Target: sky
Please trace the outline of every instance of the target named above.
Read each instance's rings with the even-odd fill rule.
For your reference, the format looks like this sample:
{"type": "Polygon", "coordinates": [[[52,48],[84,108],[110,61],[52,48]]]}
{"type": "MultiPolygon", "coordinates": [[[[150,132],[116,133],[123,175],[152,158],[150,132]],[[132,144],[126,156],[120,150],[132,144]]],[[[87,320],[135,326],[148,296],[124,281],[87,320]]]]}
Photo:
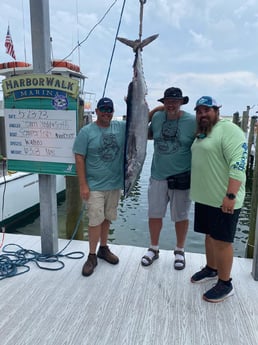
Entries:
{"type": "MultiPolygon", "coordinates": [[[[192,114],[196,100],[204,95],[211,95],[222,105],[221,114],[225,116],[232,116],[236,111],[240,114],[250,106],[250,116],[256,115],[258,111],[258,0],[215,0],[146,0],[143,9],[142,39],[154,34],[159,34],[158,38],[142,50],[144,76],[148,91],[146,99],[150,109],[160,104],[157,100],[163,96],[165,89],[173,86],[181,88],[184,96],[189,96],[189,103],[182,108],[192,114]]],[[[52,49],[53,59],[62,59],[68,56],[69,60],[78,65],[87,78],[84,91],[86,100],[90,97],[93,104],[103,95],[112,98],[115,104],[115,116],[123,116],[126,112],[126,105],[124,101],[129,83],[133,76],[134,53],[132,49],[115,40],[119,26],[118,36],[135,40],[139,38],[140,21],[140,0],[49,0],[50,32],[52,39],[52,49]],[[81,43],[78,49],[74,49],[79,43],[81,43]]],[[[4,43],[8,25],[9,25],[17,60],[32,62],[32,56],[29,0],[1,0],[0,49],[0,63],[13,60],[5,51],[4,43]]]]}

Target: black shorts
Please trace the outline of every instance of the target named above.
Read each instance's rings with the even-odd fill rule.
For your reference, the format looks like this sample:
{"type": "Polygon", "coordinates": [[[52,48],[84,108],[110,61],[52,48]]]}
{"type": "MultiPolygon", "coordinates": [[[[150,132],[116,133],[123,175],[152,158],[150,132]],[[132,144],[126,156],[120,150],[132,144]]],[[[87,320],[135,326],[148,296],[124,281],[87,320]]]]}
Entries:
{"type": "Polygon", "coordinates": [[[207,205],[204,205],[199,203],[195,203],[194,226],[194,231],[201,233],[208,234],[216,240],[227,242],[233,242],[236,231],[237,225],[238,220],[241,209],[234,210],[234,214],[230,214],[222,212],[221,208],[212,207],[207,205]]]}

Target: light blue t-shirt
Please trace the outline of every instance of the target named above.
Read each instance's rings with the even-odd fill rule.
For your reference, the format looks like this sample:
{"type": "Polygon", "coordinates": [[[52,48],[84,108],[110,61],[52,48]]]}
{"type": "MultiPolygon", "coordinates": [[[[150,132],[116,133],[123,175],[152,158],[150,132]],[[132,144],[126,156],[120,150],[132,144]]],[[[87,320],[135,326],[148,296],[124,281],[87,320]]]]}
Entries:
{"type": "Polygon", "coordinates": [[[153,115],[150,128],[152,130],[154,143],[154,150],[151,169],[151,177],[157,180],[164,180],[169,176],[188,171],[191,169],[191,146],[195,138],[196,132],[196,120],[195,116],[184,111],[182,115],[177,119],[173,120],[168,120],[165,111],[158,111],[153,115]]]}
{"type": "Polygon", "coordinates": [[[124,150],[125,136],[125,131],[126,121],[117,121],[115,120],[110,122],[110,126],[106,128],[100,127],[94,122],[81,128],[75,140],[73,147],[73,153],[79,154],[85,156],[86,160],[86,177],[90,190],[95,191],[104,191],[118,189],[122,189],[124,180],[123,173],[124,150]]]}

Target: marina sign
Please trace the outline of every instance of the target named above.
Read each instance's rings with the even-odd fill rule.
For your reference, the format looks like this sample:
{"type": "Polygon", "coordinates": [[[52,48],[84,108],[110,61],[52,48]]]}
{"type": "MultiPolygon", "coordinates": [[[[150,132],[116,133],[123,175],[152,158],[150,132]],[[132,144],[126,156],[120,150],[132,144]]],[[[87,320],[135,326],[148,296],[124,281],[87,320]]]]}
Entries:
{"type": "Polygon", "coordinates": [[[75,175],[75,163],[72,148],[77,131],[78,115],[78,105],[79,85],[78,81],[70,78],[57,75],[48,75],[34,74],[11,77],[3,80],[5,126],[8,164],[8,169],[27,172],[33,172],[43,174],[75,175]]]}

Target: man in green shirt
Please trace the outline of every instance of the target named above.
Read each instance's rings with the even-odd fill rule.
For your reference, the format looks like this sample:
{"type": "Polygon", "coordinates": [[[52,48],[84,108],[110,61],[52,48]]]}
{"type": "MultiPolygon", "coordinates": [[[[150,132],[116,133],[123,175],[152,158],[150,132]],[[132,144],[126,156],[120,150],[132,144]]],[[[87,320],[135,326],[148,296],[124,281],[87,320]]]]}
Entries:
{"type": "Polygon", "coordinates": [[[244,200],[245,192],[245,182],[246,176],[245,172],[247,156],[247,146],[244,133],[236,124],[224,119],[220,119],[219,112],[220,105],[210,96],[203,96],[197,101],[196,105],[197,135],[192,147],[191,183],[190,198],[195,201],[195,208],[194,231],[206,234],[205,240],[206,258],[207,264],[202,270],[194,274],[191,278],[191,283],[199,283],[211,279],[218,278],[217,284],[203,295],[203,299],[210,302],[218,302],[222,301],[233,294],[233,287],[230,276],[233,262],[233,244],[239,214],[244,200]]]}

